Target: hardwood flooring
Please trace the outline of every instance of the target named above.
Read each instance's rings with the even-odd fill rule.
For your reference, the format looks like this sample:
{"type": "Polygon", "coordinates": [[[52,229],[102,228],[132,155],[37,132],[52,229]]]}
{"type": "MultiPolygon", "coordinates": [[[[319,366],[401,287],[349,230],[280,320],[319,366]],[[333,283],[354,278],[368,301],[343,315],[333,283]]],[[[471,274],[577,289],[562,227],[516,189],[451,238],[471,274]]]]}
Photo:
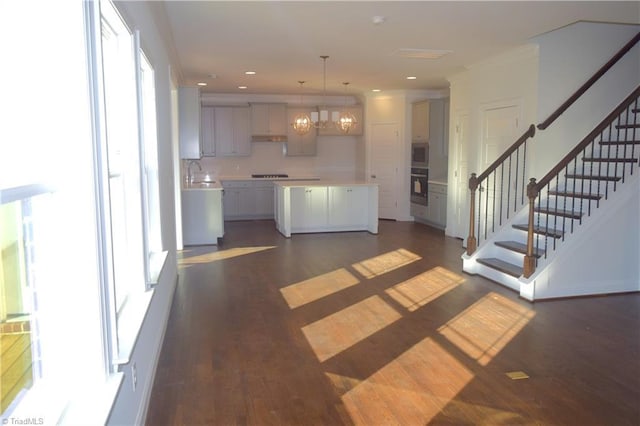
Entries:
{"type": "Polygon", "coordinates": [[[219,247],[191,247],[181,253],[180,275],[147,415],[147,425],[527,425],[640,425],[640,294],[633,294],[527,303],[511,291],[485,279],[461,273],[461,242],[424,225],[381,221],[378,236],[366,233],[302,234],[286,239],[276,232],[272,221],[226,222],[225,242],[219,247]],[[529,378],[510,379],[509,372],[521,372],[529,378]]]}

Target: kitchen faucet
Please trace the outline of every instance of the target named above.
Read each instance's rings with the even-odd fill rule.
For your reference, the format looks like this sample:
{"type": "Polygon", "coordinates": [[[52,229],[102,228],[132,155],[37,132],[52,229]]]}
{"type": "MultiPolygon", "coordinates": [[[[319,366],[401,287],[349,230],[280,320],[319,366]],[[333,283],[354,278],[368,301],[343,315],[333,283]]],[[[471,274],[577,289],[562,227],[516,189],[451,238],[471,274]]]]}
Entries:
{"type": "Polygon", "coordinates": [[[189,161],[187,169],[187,177],[188,183],[193,183],[193,176],[191,168],[193,164],[196,164],[198,167],[199,171],[202,171],[202,168],[198,160],[192,160],[190,161],[189,161]]]}

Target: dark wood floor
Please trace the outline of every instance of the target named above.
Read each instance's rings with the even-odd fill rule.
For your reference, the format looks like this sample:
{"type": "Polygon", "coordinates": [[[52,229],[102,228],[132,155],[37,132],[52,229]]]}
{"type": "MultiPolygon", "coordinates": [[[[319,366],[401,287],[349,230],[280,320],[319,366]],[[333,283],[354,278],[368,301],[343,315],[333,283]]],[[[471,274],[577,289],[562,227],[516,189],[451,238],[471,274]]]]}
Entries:
{"type": "Polygon", "coordinates": [[[352,233],[295,235],[289,240],[277,233],[271,221],[226,223],[225,242],[219,247],[193,247],[182,252],[180,275],[148,411],[147,424],[226,425],[478,425],[640,425],[640,294],[634,294],[528,303],[500,285],[461,272],[461,242],[428,227],[412,223],[381,222],[379,235],[352,233]],[[523,372],[528,378],[513,380],[506,373],[523,372]]]}

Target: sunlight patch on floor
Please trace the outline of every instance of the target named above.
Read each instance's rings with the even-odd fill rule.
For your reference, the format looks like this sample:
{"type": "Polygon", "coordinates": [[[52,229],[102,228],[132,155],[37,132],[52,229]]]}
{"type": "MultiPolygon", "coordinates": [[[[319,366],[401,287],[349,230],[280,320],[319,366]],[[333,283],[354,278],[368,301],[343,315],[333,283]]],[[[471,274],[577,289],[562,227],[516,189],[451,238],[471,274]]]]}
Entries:
{"type": "Polygon", "coordinates": [[[416,310],[432,301],[456,287],[465,281],[464,277],[445,268],[441,267],[435,267],[430,270],[425,272],[385,290],[388,295],[401,305],[411,312],[416,310]]]}
{"type": "Polygon", "coordinates": [[[473,373],[431,338],[427,337],[387,364],[365,380],[361,381],[331,373],[325,373],[338,392],[353,422],[358,425],[387,424],[426,424],[441,412],[474,377],[473,373]]]}
{"type": "Polygon", "coordinates": [[[324,274],[309,279],[280,289],[281,294],[285,299],[291,309],[294,309],[345,289],[359,283],[359,280],[346,269],[342,268],[337,270],[324,274]]]}
{"type": "Polygon", "coordinates": [[[354,269],[364,277],[368,279],[384,274],[421,259],[422,257],[405,249],[398,249],[354,264],[352,265],[354,269]]]}
{"type": "Polygon", "coordinates": [[[259,246],[255,247],[242,247],[234,248],[207,253],[179,259],[179,265],[188,265],[208,263],[254,253],[263,251],[275,248],[277,246],[259,246]]]}
{"type": "Polygon", "coordinates": [[[329,359],[396,321],[402,317],[398,312],[378,296],[372,296],[362,301],[350,306],[302,328],[303,333],[311,346],[319,361],[323,362],[329,359]]]}
{"type": "Polygon", "coordinates": [[[487,365],[526,325],[536,315],[532,310],[496,293],[491,292],[438,329],[440,333],[461,350],[482,365],[487,365]]]}

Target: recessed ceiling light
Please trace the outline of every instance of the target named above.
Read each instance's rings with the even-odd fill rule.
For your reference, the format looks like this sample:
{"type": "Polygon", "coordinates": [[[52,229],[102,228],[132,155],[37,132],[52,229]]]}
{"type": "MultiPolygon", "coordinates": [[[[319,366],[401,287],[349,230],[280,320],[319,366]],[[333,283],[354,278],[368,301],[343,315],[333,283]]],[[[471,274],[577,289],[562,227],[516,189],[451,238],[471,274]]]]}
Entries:
{"type": "Polygon", "coordinates": [[[418,78],[414,76],[407,76],[406,79],[409,80],[415,80],[418,78]]]}
{"type": "Polygon", "coordinates": [[[238,86],[238,89],[242,89],[243,90],[249,88],[246,86],[238,86]]]}
{"type": "Polygon", "coordinates": [[[382,90],[380,89],[372,89],[372,92],[379,92],[382,90]]]}
{"type": "Polygon", "coordinates": [[[207,83],[205,82],[198,82],[197,85],[200,86],[207,86],[207,83]]]}
{"type": "Polygon", "coordinates": [[[254,71],[246,71],[245,74],[248,75],[254,75],[257,73],[254,71]]]}

